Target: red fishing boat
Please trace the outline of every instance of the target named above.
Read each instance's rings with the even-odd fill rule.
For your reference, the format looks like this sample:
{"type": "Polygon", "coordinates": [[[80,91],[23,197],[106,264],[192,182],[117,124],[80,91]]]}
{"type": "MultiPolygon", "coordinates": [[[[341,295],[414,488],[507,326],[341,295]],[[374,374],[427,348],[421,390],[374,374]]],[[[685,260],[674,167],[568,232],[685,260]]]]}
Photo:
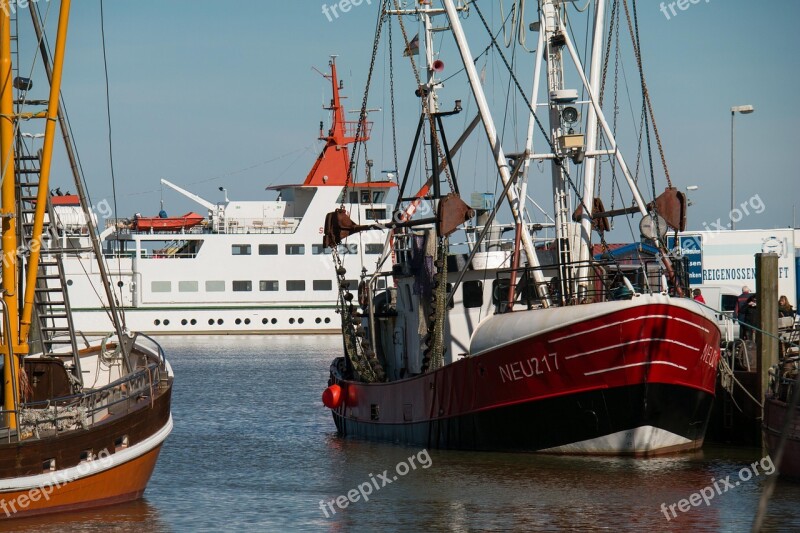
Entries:
{"type": "MultiPolygon", "coordinates": [[[[575,49],[566,28],[566,9],[575,9],[571,1],[543,0],[540,7],[538,58],[547,62],[547,100],[537,103],[538,61],[534,97],[521,106],[531,112],[525,153],[505,155],[453,0],[443,0],[443,10],[425,2],[416,12],[426,30],[427,79],[419,87],[422,112],[416,138],[428,124],[430,145],[422,144],[431,174],[418,195],[399,194],[410,206],[399,206],[393,227],[394,268],[364,277],[356,298],[343,287],[339,301],[345,353],[333,361],[322,403],[331,410],[339,435],[419,446],[495,451],[534,451],[554,453],[655,455],[702,447],[714,395],[721,336],[712,311],[687,297],[688,277],[666,247],[666,229],[684,229],[686,198],[671,186],[651,203],[644,200],[618,150],[602,151],[598,131],[605,132],[602,145],[616,147],[616,141],[597,101],[576,103],[579,90],[565,90],[562,55],[575,49]],[[466,205],[459,197],[452,158],[472,129],[468,128],[452,149],[447,145],[443,118],[461,112],[461,99],[451,111],[439,111],[441,61],[434,58],[434,36],[443,25],[452,30],[503,189],[497,203],[466,205]],[[552,152],[536,156],[552,162],[555,238],[545,247],[535,247],[531,236],[548,225],[524,222],[525,169],[532,158],[531,137],[538,120],[533,111],[549,105],[551,126],[546,138],[552,152]],[[592,259],[591,234],[597,232],[604,247],[610,216],[639,214],[641,237],[657,249],[658,255],[631,260],[592,259]],[[580,164],[591,177],[601,157],[616,158],[617,173],[630,188],[632,208],[605,211],[588,178],[583,192],[569,185],[580,164]],[[469,254],[451,251],[450,235],[465,222],[469,254]],[[405,216],[423,199],[435,204],[435,217],[418,220],[405,216]],[[493,222],[501,201],[506,199],[515,223],[504,226],[493,222]],[[447,13],[448,24],[432,24],[433,17],[447,13]],[[453,192],[445,196],[439,189],[445,177],[453,192]],[[579,104],[587,121],[580,135],[579,104]],[[509,242],[499,239],[507,229],[515,233],[509,242]],[[574,192],[576,206],[567,203],[574,192]]],[[[598,95],[605,1],[595,2],[595,37],[591,81],[583,78],[585,95],[598,95]]],[[[341,209],[326,219],[324,245],[333,246],[361,230],[341,209]]],[[[407,35],[401,18],[408,13],[397,11],[401,33],[407,35]]],[[[403,184],[414,166],[410,157],[403,184]]],[[[483,19],[478,4],[470,6],[483,19]]]]}

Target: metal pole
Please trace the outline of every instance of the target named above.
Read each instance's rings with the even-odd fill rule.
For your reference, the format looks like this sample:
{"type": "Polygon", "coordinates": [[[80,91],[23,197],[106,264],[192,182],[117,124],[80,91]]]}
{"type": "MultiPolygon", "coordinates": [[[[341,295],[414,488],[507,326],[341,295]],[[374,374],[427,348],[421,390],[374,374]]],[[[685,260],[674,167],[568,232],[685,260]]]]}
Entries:
{"type": "Polygon", "coordinates": [[[735,222],[732,215],[735,207],[735,191],[734,168],[734,158],[735,136],[734,122],[735,112],[733,109],[731,112],[731,198],[729,218],[730,220],[730,229],[735,231],[735,222]]]}
{"type": "MultiPolygon", "coordinates": [[[[582,237],[586,245],[580,248],[579,260],[583,263],[588,263],[590,256],[592,229],[592,212],[586,212],[593,208],[593,203],[596,162],[596,158],[590,157],[585,161],[585,171],[583,201],[585,208],[580,219],[582,237]]],[[[603,51],[602,47],[605,6],[605,0],[595,2],[596,8],[590,74],[590,86],[588,90],[589,96],[592,101],[596,101],[599,107],[599,94],[598,87],[600,83],[603,51]]],[[[593,151],[597,149],[598,131],[598,119],[593,106],[589,106],[586,130],[586,151],[593,151]]],[[[587,279],[587,267],[582,268],[578,278],[587,279]]]]}
{"type": "MultiPolygon", "coordinates": [[[[443,0],[451,26],[470,84],[474,96],[483,122],[488,141],[492,151],[503,185],[509,185],[511,178],[507,160],[496,131],[491,113],[488,106],[472,57],[471,51],[464,35],[458,12],[454,5],[452,0],[443,0]]],[[[523,231],[521,237],[529,265],[535,268],[533,275],[537,284],[537,290],[542,289],[539,295],[546,300],[545,305],[550,306],[544,286],[544,278],[542,272],[538,269],[539,263],[530,235],[527,231],[523,231]]],[[[512,187],[508,187],[506,196],[515,221],[519,224],[523,223],[519,209],[520,200],[516,190],[512,187]]]]}
{"type": "Polygon", "coordinates": [[[14,348],[19,342],[19,327],[17,281],[17,248],[16,219],[17,213],[15,184],[15,121],[13,101],[13,70],[11,60],[11,36],[10,9],[9,0],[0,0],[0,168],[2,168],[2,196],[0,217],[2,217],[2,243],[3,259],[2,278],[3,298],[6,304],[4,310],[10,318],[7,323],[11,329],[4,336],[8,343],[4,348],[5,361],[3,374],[4,396],[4,409],[8,414],[8,427],[16,430],[17,424],[15,410],[16,385],[19,370],[14,348]]]}

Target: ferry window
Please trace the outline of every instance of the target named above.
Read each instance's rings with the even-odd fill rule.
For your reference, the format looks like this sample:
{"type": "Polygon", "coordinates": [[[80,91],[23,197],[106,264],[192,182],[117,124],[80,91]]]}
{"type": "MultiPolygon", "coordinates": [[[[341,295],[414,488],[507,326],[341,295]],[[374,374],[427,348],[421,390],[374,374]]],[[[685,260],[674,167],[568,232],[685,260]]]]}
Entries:
{"type": "Polygon", "coordinates": [[[358,203],[358,192],[354,191],[351,191],[349,195],[349,202],[352,203],[358,203]]]}
{"type": "MultiPolygon", "coordinates": [[[[312,255],[319,255],[323,253],[323,246],[320,244],[313,244],[312,247],[312,255]]],[[[330,250],[326,248],[328,254],[329,252],[330,254],[330,250]]]]}
{"type": "Polygon", "coordinates": [[[304,255],[305,251],[305,245],[301,244],[289,244],[285,245],[285,255],[304,255]]]}
{"type": "Polygon", "coordinates": [[[199,288],[199,283],[196,281],[179,281],[178,286],[178,292],[198,292],[199,288]]]}
{"type": "Polygon", "coordinates": [[[151,281],[151,292],[156,293],[166,293],[171,292],[171,281],[151,281]]]}
{"type": "Polygon", "coordinates": [[[279,291],[279,282],[276,280],[261,280],[259,283],[259,290],[263,292],[274,292],[279,291]]]}
{"type": "Polygon", "coordinates": [[[259,255],[278,255],[278,244],[260,244],[258,249],[259,251],[259,255]]]}
{"type": "Polygon", "coordinates": [[[361,202],[362,204],[366,204],[371,203],[370,194],[371,193],[367,190],[368,191],[361,191],[361,202]]]}
{"type": "Polygon", "coordinates": [[[357,254],[358,252],[358,245],[356,244],[348,244],[347,246],[346,244],[347,253],[353,254],[357,254]]]}
{"type": "Polygon", "coordinates": [[[330,255],[332,253],[332,249],[329,247],[325,247],[323,251],[324,254],[326,255],[330,255]]]}
{"type": "Polygon", "coordinates": [[[205,281],[205,288],[206,292],[225,292],[225,281],[219,281],[213,280],[215,281],[205,281]]]}
{"type": "Polygon", "coordinates": [[[384,244],[369,243],[365,245],[365,254],[380,254],[383,252],[384,244]]]}
{"type": "Polygon", "coordinates": [[[463,302],[465,308],[477,308],[483,306],[483,283],[479,279],[474,281],[468,281],[464,282],[462,292],[463,302]]]}
{"type": "Polygon", "coordinates": [[[332,280],[313,280],[313,291],[332,291],[332,280]]]}
{"type": "Polygon", "coordinates": [[[380,289],[385,289],[386,287],[386,280],[383,278],[382,278],[377,281],[377,287],[380,291],[380,289]]]}
{"type": "Polygon", "coordinates": [[[358,287],[359,281],[357,280],[345,280],[343,283],[343,288],[349,289],[350,291],[354,290],[358,287]]]}
{"type": "Polygon", "coordinates": [[[232,247],[232,255],[251,255],[251,245],[247,244],[233,244],[232,247]]]}
{"type": "Polygon", "coordinates": [[[373,192],[373,203],[382,203],[384,198],[385,192],[381,191],[375,191],[377,192],[373,192]]]}
{"type": "Polygon", "coordinates": [[[381,220],[387,218],[386,213],[386,209],[366,209],[366,218],[373,220],[381,220]]]}
{"type": "Polygon", "coordinates": [[[232,290],[235,292],[248,292],[252,291],[252,281],[248,280],[236,280],[232,282],[232,290]]]}
{"type": "Polygon", "coordinates": [[[286,285],[286,291],[305,291],[305,280],[287,280],[286,285]]]}

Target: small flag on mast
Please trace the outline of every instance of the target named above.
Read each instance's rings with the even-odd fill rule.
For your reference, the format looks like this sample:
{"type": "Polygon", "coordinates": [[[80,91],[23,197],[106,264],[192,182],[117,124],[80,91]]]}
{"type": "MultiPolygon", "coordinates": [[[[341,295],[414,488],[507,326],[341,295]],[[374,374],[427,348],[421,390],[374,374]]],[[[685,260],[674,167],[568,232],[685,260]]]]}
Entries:
{"type": "Polygon", "coordinates": [[[408,57],[412,55],[419,56],[419,35],[417,34],[408,44],[404,52],[404,57],[408,57]]]}

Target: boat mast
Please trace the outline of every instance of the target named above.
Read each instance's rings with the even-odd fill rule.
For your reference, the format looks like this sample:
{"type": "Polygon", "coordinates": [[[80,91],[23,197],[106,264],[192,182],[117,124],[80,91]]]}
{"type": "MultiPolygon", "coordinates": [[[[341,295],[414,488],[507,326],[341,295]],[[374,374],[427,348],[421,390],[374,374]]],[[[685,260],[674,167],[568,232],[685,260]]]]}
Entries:
{"type": "MultiPolygon", "coordinates": [[[[596,157],[592,155],[587,157],[585,164],[583,200],[584,208],[581,214],[581,237],[585,244],[580,249],[580,257],[581,267],[579,275],[580,280],[587,279],[589,266],[587,262],[591,259],[592,215],[595,179],[595,171],[597,167],[596,157]]],[[[590,69],[590,85],[588,90],[590,99],[599,103],[599,89],[601,73],[602,49],[602,41],[604,33],[605,0],[596,0],[595,7],[594,33],[590,69]]],[[[586,136],[586,152],[591,153],[596,152],[598,137],[598,115],[590,104],[587,115],[586,136]]]]}
{"type": "Polygon", "coordinates": [[[3,255],[2,276],[4,311],[8,318],[4,322],[4,329],[9,326],[12,330],[4,332],[3,339],[4,368],[3,373],[3,408],[7,415],[7,424],[10,429],[16,429],[16,403],[18,391],[17,387],[19,371],[18,358],[14,355],[27,352],[27,347],[19,344],[19,326],[17,280],[17,254],[15,150],[15,124],[13,100],[13,70],[11,60],[11,41],[10,0],[0,0],[0,168],[2,168],[2,180],[0,205],[2,221],[2,247],[3,255]]]}
{"type": "Polygon", "coordinates": [[[329,64],[331,70],[330,74],[321,74],[325,78],[330,80],[332,88],[332,95],[330,106],[323,108],[332,112],[332,124],[326,136],[324,129],[324,125],[320,123],[320,139],[326,143],[324,147],[306,178],[304,185],[309,186],[342,186],[346,185],[350,164],[350,159],[347,147],[355,142],[364,142],[369,140],[368,123],[365,119],[358,137],[356,137],[356,122],[346,122],[344,108],[341,101],[340,91],[342,87],[338,78],[335,60],[337,56],[332,55],[329,64]],[[347,129],[347,125],[351,126],[350,138],[347,129]]]}
{"type": "MultiPolygon", "coordinates": [[[[469,46],[466,40],[457,10],[452,0],[443,0],[454,37],[462,59],[487,137],[499,173],[504,186],[511,182],[511,177],[507,160],[496,131],[493,120],[473,59],[469,46]]],[[[545,301],[545,305],[549,305],[549,299],[543,274],[539,268],[539,264],[529,231],[521,231],[521,241],[527,257],[528,265],[534,268],[532,273],[539,296],[545,301]]],[[[516,224],[523,224],[519,207],[521,202],[515,187],[507,187],[506,196],[516,224]]]]}
{"type": "MultiPolygon", "coordinates": [[[[565,132],[562,123],[561,111],[565,101],[560,95],[565,93],[562,47],[564,43],[560,31],[561,25],[559,21],[566,13],[561,10],[560,0],[544,0],[542,7],[544,21],[546,62],[547,66],[547,83],[549,98],[549,117],[551,138],[557,151],[563,151],[558,140],[565,132]]],[[[572,281],[573,273],[569,265],[573,262],[570,229],[570,197],[567,185],[567,177],[564,165],[568,165],[568,160],[562,159],[560,163],[551,165],[554,210],[557,259],[561,298],[572,293],[572,281]]]]}

